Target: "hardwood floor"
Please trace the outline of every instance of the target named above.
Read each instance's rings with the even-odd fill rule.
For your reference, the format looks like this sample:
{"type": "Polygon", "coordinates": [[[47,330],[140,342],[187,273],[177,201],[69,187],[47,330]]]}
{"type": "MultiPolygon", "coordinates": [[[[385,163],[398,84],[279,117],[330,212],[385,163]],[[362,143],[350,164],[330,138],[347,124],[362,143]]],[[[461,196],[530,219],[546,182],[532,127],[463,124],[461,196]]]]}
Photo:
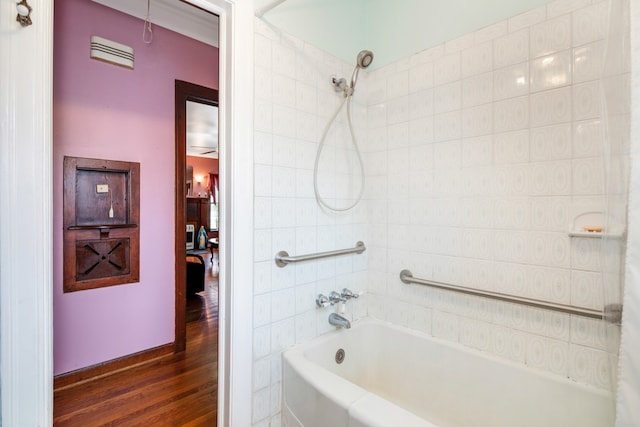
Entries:
{"type": "Polygon", "coordinates": [[[166,356],[93,379],[54,390],[54,425],[79,427],[102,426],[217,426],[217,392],[218,314],[218,278],[216,269],[213,274],[210,257],[206,256],[207,266],[205,291],[189,299],[187,306],[187,347],[184,353],[166,356]]]}

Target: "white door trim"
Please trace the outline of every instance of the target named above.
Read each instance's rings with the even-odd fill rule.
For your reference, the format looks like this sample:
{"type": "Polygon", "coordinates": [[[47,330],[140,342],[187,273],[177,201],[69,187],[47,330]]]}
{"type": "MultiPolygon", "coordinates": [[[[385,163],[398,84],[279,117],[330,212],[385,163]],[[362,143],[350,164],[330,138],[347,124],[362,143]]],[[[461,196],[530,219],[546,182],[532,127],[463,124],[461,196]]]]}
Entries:
{"type": "MultiPolygon", "coordinates": [[[[33,26],[22,28],[15,20],[15,1],[0,1],[0,409],[1,425],[52,425],[53,411],[52,250],[52,222],[52,126],[53,0],[31,0],[33,26]]],[[[221,291],[219,381],[219,426],[246,426],[251,424],[251,316],[253,184],[252,172],[253,76],[253,3],[246,0],[191,0],[196,4],[221,14],[221,36],[225,38],[220,51],[220,101],[229,154],[221,165],[221,172],[231,186],[220,195],[227,203],[221,218],[227,226],[221,238],[225,254],[221,291]]]]}
{"type": "Polygon", "coordinates": [[[220,15],[219,105],[220,143],[220,174],[224,185],[220,194],[222,210],[220,214],[221,225],[220,230],[220,284],[219,341],[221,345],[218,363],[219,392],[218,397],[218,426],[251,426],[252,378],[252,352],[253,214],[253,5],[251,1],[241,0],[188,0],[194,4],[220,15]]]}
{"type": "Polygon", "coordinates": [[[52,350],[52,237],[52,66],[53,0],[35,0],[30,2],[34,10],[32,26],[23,28],[15,21],[16,12],[15,1],[0,1],[0,348],[1,423],[7,426],[51,426],[53,377],[52,350]]]}

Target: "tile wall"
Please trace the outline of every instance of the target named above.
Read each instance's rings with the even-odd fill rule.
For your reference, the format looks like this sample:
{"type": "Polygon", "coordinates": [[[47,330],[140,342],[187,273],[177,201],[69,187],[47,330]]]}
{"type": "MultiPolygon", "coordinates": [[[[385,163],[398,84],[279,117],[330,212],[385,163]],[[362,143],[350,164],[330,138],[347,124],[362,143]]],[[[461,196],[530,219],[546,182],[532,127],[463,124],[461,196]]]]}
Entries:
{"type": "MultiPolygon", "coordinates": [[[[417,277],[566,304],[600,309],[603,301],[600,261],[601,239],[568,236],[576,217],[586,212],[605,211],[600,80],[607,27],[607,2],[557,1],[422,52],[368,74],[368,140],[366,144],[369,214],[368,314],[604,389],[611,387],[604,326],[597,321],[400,283],[398,276],[401,269],[409,269],[417,277]]],[[[610,240],[607,251],[619,253],[619,240],[610,240]]]]}
{"type": "MultiPolygon", "coordinates": [[[[316,294],[342,290],[345,286],[356,292],[365,290],[367,254],[341,257],[289,265],[281,269],[274,264],[274,254],[285,249],[291,256],[353,247],[358,240],[366,240],[366,205],[361,202],[353,212],[338,215],[328,214],[319,208],[314,197],[313,174],[316,153],[325,125],[345,98],[332,89],[331,76],[350,78],[353,67],[322,51],[269,27],[264,21],[256,19],[255,50],[254,218],[253,393],[252,413],[254,426],[280,426],[281,387],[281,353],[283,349],[333,329],[327,321],[332,307],[317,309],[315,302],[316,294]]],[[[359,172],[342,110],[335,125],[329,130],[319,164],[318,188],[328,203],[337,207],[349,205],[360,188],[359,172]]],[[[363,135],[366,121],[366,100],[364,83],[360,83],[351,105],[356,134],[363,135]]],[[[366,315],[365,297],[350,303],[346,315],[353,319],[366,315]]]]}
{"type": "MultiPolygon", "coordinates": [[[[607,3],[588,0],[559,0],[360,76],[353,105],[354,122],[364,158],[367,181],[364,200],[350,214],[332,215],[320,210],[314,199],[313,178],[315,155],[324,127],[342,100],[329,83],[330,76],[349,77],[354,66],[255,20],[255,99],[254,172],[255,178],[253,391],[252,412],[254,426],[280,426],[281,386],[281,351],[332,329],[326,319],[333,308],[317,309],[314,296],[347,287],[366,294],[350,304],[346,316],[353,320],[370,315],[601,388],[611,387],[604,329],[600,322],[400,283],[399,272],[407,267],[418,277],[591,308],[601,308],[600,238],[568,237],[575,217],[583,213],[605,210],[600,77],[607,24],[607,3]],[[279,250],[286,250],[292,255],[350,247],[362,239],[369,249],[363,254],[277,268],[272,259],[279,250]]],[[[330,203],[347,204],[359,186],[357,166],[344,117],[328,133],[327,146],[320,162],[319,187],[330,203]]],[[[607,251],[618,253],[618,240],[609,240],[607,251]]]]}

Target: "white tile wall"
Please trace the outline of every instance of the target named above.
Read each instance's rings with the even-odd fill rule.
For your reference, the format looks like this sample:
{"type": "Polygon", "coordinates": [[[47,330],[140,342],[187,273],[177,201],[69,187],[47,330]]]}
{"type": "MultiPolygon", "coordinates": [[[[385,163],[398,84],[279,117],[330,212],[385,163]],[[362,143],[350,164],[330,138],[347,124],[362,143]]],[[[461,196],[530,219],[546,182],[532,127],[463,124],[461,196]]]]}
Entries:
{"type": "Polygon", "coordinates": [[[499,38],[494,41],[494,69],[499,69],[506,66],[527,61],[529,58],[529,42],[530,36],[529,29],[527,28],[522,30],[509,33],[509,34],[499,38]]]}
{"type": "MultiPolygon", "coordinates": [[[[326,76],[337,75],[350,76],[352,66],[287,35],[279,33],[256,19],[256,56],[254,160],[254,220],[253,383],[252,421],[254,426],[280,426],[281,388],[281,352],[296,343],[310,339],[331,329],[327,319],[331,309],[316,309],[316,295],[348,287],[355,291],[364,291],[368,255],[325,260],[278,268],[272,259],[279,250],[286,250],[292,255],[350,247],[358,240],[367,241],[363,206],[346,215],[328,214],[320,209],[314,199],[313,168],[323,127],[342,100],[333,90],[326,76]]],[[[371,87],[371,100],[377,96],[386,103],[368,109],[382,129],[364,153],[367,167],[380,170],[386,180],[387,167],[406,172],[408,159],[409,69],[379,87],[371,87]],[[391,146],[404,147],[404,158],[400,150],[396,162],[389,162],[387,154],[387,134],[394,137],[391,146]],[[387,103],[387,96],[392,96],[395,102],[387,103]]],[[[319,188],[331,203],[338,203],[340,198],[350,198],[360,184],[352,169],[356,161],[348,136],[345,119],[341,118],[330,130],[320,163],[319,188]]],[[[365,140],[367,84],[362,76],[352,103],[352,112],[357,134],[365,140]]],[[[353,320],[366,315],[365,297],[347,310],[346,315],[353,320]]],[[[433,107],[423,102],[424,114],[433,114],[433,107]]],[[[410,83],[431,86],[430,81],[423,80],[410,83]]]]}
{"type": "MultiPolygon", "coordinates": [[[[606,28],[606,2],[594,0],[556,0],[544,6],[361,75],[352,108],[367,175],[364,201],[348,215],[330,215],[318,207],[313,194],[313,163],[323,127],[341,100],[327,83],[327,75],[348,76],[353,66],[256,20],[254,172],[255,176],[253,391],[253,426],[280,426],[281,382],[280,352],[288,347],[331,330],[326,318],[333,308],[316,309],[314,296],[347,287],[368,293],[347,307],[346,315],[354,320],[367,314],[604,389],[611,386],[603,325],[597,321],[416,286],[403,285],[398,278],[399,270],[410,267],[416,276],[490,290],[592,308],[602,307],[600,239],[569,237],[567,233],[576,214],[603,209],[602,123],[599,81],[606,28]],[[357,239],[367,242],[366,254],[277,268],[272,258],[278,250],[301,253],[351,247],[357,239]]],[[[319,188],[333,202],[352,197],[358,186],[346,122],[341,118],[331,129],[320,163],[319,188]]]]}
{"type": "MultiPolygon", "coordinates": [[[[368,118],[377,135],[387,134],[387,162],[377,171],[367,171],[377,188],[385,175],[387,198],[376,196],[373,188],[366,192],[372,203],[368,223],[386,227],[386,238],[370,242],[375,265],[369,265],[369,315],[432,333],[437,336],[599,387],[610,387],[602,325],[596,321],[430,290],[399,284],[398,271],[410,267],[416,276],[561,303],[601,309],[602,291],[600,239],[568,237],[573,219],[580,213],[604,209],[604,181],[600,83],[606,19],[606,2],[587,0],[559,0],[409,58],[408,93],[404,93],[406,69],[392,65],[368,74],[368,87],[379,87],[382,81],[402,81],[403,92],[393,89],[394,96],[409,96],[409,117],[394,114],[393,125],[400,126],[407,120],[409,152],[403,149],[390,138],[389,120],[384,127],[380,111],[388,110],[398,100],[380,90],[369,104],[368,118]],[[377,210],[387,204],[384,215],[377,210]]],[[[375,145],[384,149],[382,140],[375,145]]]]}
{"type": "Polygon", "coordinates": [[[564,14],[557,17],[548,19],[538,24],[534,25],[530,28],[530,57],[535,58],[540,56],[567,49],[571,47],[571,14],[564,14]]]}

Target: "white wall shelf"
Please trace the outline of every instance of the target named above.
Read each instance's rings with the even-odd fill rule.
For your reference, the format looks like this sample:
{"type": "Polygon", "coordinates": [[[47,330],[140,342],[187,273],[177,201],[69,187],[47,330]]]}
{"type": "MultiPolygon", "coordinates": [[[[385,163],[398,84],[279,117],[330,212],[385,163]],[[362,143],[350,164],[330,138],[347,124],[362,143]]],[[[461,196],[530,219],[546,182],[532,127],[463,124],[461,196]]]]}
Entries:
{"type": "Polygon", "coordinates": [[[605,236],[618,239],[622,237],[623,233],[619,231],[617,227],[611,227],[608,232],[604,225],[605,221],[603,212],[586,212],[576,216],[576,217],[570,227],[570,230],[568,234],[570,237],[593,238],[602,238],[605,236]],[[588,231],[589,229],[593,229],[598,227],[602,231],[588,231]]]}

